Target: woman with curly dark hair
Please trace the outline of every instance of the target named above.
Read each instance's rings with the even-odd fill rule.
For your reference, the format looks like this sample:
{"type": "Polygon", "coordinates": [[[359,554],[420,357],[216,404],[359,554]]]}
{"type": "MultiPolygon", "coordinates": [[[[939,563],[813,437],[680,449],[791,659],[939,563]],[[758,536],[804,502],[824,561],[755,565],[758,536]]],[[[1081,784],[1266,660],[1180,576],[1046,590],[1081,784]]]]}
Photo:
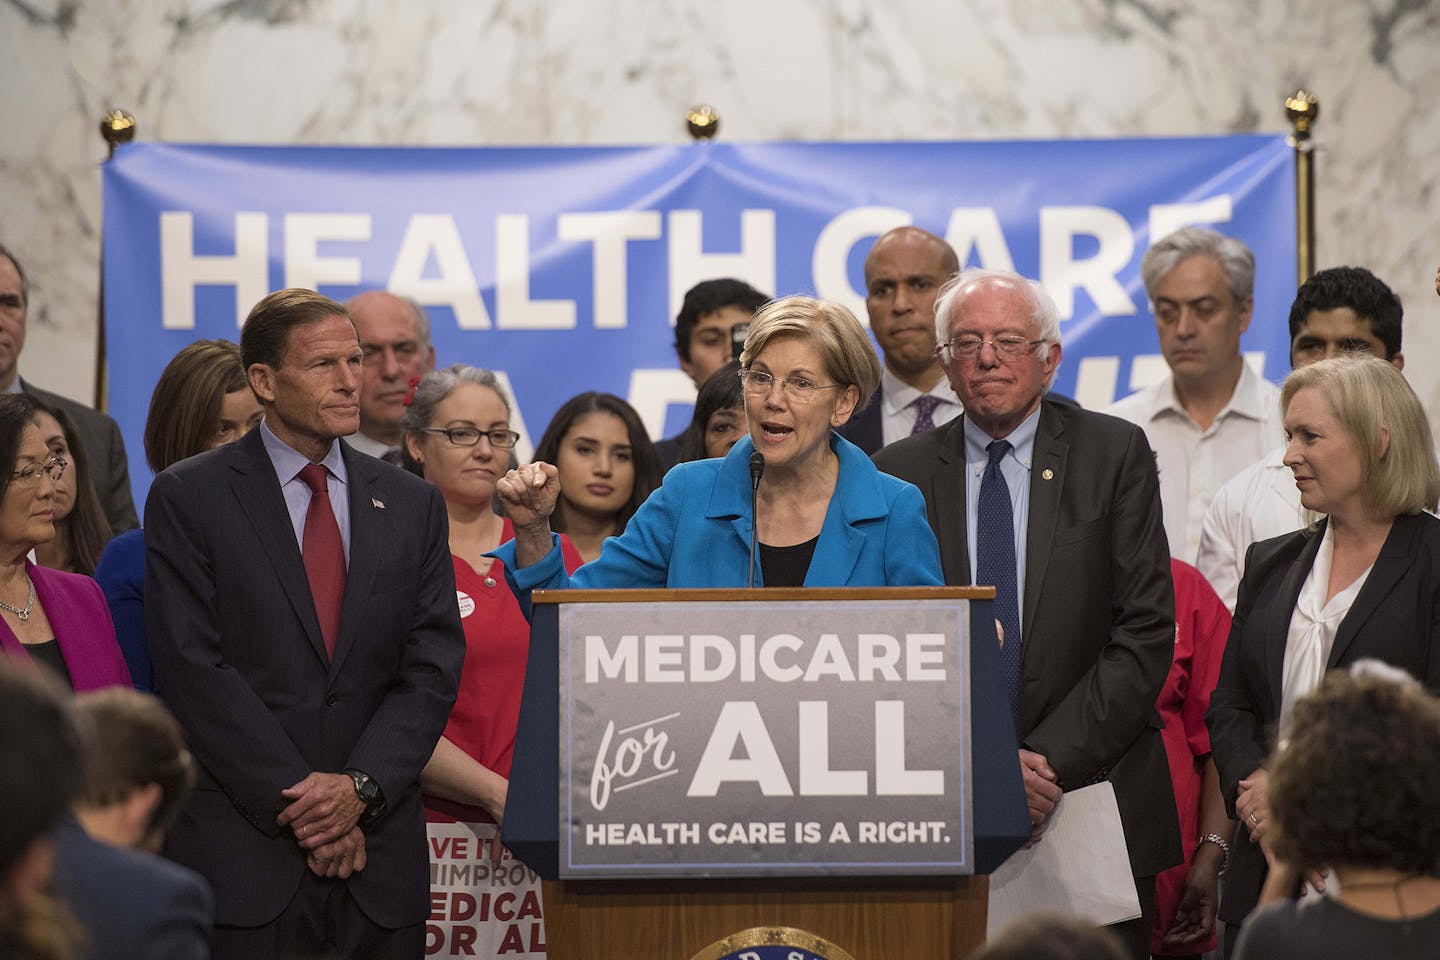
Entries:
{"type": "Polygon", "coordinates": [[[1403,672],[1372,661],[1361,661],[1348,673],[1329,673],[1315,693],[1296,704],[1285,739],[1270,764],[1270,809],[1276,825],[1273,847],[1277,857],[1266,891],[1295,887],[1301,872],[1329,868],[1339,889],[1335,895],[1281,900],[1257,910],[1243,928],[1236,957],[1269,960],[1379,957],[1401,959],[1440,956],[1440,764],[1440,704],[1403,672]]]}

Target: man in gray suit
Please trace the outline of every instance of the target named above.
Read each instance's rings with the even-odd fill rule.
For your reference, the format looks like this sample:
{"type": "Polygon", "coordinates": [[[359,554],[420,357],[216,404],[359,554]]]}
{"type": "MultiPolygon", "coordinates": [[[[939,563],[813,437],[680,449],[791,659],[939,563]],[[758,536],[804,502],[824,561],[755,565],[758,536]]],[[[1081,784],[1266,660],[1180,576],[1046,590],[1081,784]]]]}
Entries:
{"type": "Polygon", "coordinates": [[[1053,302],[1039,285],[1010,272],[966,270],[942,293],[935,310],[941,361],[966,412],[944,427],[891,444],[874,457],[880,469],[918,485],[925,497],[947,584],[995,584],[995,612],[1003,629],[1002,662],[1017,720],[1018,754],[1034,831],[1039,834],[1063,791],[1109,780],[1115,790],[1143,917],[1116,926],[1136,957],[1148,957],[1155,874],[1181,861],[1177,821],[1155,703],[1173,659],[1174,599],[1154,461],[1142,430],[1132,424],[1044,398],[1061,358],[1058,316],[1053,302]]]}
{"type": "Polygon", "coordinates": [[[138,525],[128,474],[128,461],[118,426],[112,418],[89,407],[35,386],[18,376],[18,358],[24,346],[28,318],[29,285],[21,264],[7,248],[0,244],[0,392],[28,393],[48,407],[61,409],[68,414],[80,434],[90,475],[88,479],[100,500],[113,532],[117,535],[138,525]]]}

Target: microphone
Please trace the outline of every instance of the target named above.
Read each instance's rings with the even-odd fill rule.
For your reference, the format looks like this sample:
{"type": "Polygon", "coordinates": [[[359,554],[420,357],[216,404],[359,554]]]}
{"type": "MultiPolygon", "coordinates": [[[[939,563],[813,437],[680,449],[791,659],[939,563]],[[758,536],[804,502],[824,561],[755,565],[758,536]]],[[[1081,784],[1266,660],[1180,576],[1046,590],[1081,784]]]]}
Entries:
{"type": "Polygon", "coordinates": [[[748,584],[749,589],[755,587],[755,572],[758,537],[758,520],[757,511],[758,487],[765,468],[765,459],[762,453],[758,451],[753,451],[749,459],[749,469],[752,487],[752,518],[748,584]]]}

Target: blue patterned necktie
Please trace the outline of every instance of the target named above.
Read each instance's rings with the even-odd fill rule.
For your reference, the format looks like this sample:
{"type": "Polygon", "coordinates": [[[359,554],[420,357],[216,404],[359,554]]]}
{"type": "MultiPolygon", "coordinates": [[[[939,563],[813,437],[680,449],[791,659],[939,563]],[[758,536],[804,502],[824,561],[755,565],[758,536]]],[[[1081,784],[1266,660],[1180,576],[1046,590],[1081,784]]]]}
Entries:
{"type": "Polygon", "coordinates": [[[996,589],[994,615],[1003,628],[1004,638],[1001,653],[1002,670],[1012,709],[1018,719],[1018,693],[1022,646],[1018,610],[1016,553],[1012,503],[1009,488],[1000,467],[1001,462],[1013,447],[1007,440],[994,440],[986,447],[989,457],[980,486],[977,515],[977,555],[976,582],[980,585],[993,585],[996,589]]]}
{"type": "Polygon", "coordinates": [[[938,397],[927,395],[922,395],[910,404],[916,409],[916,418],[911,432],[912,436],[921,433],[935,429],[933,414],[941,401],[938,397]]]}

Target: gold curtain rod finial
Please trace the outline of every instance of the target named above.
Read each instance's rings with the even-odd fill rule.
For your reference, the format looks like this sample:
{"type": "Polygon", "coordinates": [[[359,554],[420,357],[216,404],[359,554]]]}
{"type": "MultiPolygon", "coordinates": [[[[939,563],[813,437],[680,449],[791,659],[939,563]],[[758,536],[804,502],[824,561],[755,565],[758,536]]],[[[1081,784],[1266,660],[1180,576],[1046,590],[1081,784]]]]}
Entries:
{"type": "Polygon", "coordinates": [[[132,114],[119,109],[113,109],[106,112],[100,122],[100,132],[112,152],[120,144],[129,142],[134,139],[136,131],[136,121],[132,114]]]}
{"type": "Polygon", "coordinates": [[[1286,114],[1294,130],[1294,139],[1302,141],[1308,139],[1312,128],[1319,116],[1319,103],[1317,98],[1302,88],[1285,100],[1286,114]]]}
{"type": "Polygon", "coordinates": [[[707,140],[712,139],[717,135],[720,122],[720,117],[717,111],[707,103],[690,108],[686,115],[687,129],[694,140],[707,140]]]}

